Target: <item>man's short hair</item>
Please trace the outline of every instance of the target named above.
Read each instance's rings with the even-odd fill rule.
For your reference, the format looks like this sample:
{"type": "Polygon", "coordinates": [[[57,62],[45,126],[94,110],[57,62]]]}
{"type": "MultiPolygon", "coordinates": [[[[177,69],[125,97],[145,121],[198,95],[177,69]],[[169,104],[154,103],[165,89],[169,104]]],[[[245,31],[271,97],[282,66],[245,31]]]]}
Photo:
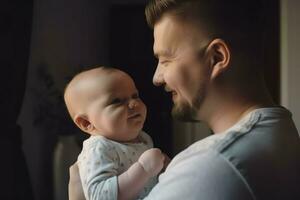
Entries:
{"type": "Polygon", "coordinates": [[[261,12],[262,4],[261,0],[151,0],[146,7],[145,12],[148,25],[152,28],[161,19],[163,15],[167,13],[178,19],[194,21],[196,26],[197,25],[201,26],[201,29],[207,32],[212,39],[217,38],[223,39],[230,47],[234,51],[250,54],[253,58],[257,59],[261,56],[262,48],[262,18],[261,12]]]}

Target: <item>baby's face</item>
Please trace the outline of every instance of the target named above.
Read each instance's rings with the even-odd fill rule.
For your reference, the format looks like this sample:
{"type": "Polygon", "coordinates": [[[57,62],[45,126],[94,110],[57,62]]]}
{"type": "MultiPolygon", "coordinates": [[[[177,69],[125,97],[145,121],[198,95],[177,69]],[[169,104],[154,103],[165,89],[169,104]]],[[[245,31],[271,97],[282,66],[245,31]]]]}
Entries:
{"type": "Polygon", "coordinates": [[[112,74],[108,74],[105,78],[98,81],[94,88],[96,93],[91,96],[91,102],[88,106],[87,114],[91,123],[95,128],[94,134],[99,134],[107,138],[117,141],[123,142],[127,141],[128,142],[133,140],[137,137],[139,132],[142,128],[146,117],[146,107],[142,100],[139,97],[138,91],[132,79],[127,74],[120,72],[113,72],[112,74]]]}

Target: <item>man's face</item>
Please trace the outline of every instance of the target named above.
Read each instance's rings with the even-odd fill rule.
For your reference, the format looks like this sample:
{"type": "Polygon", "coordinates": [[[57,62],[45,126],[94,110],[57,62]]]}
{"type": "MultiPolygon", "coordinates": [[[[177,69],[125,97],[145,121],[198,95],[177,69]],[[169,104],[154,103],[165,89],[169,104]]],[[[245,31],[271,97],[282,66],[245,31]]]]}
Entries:
{"type": "Polygon", "coordinates": [[[159,59],[158,64],[153,79],[153,83],[158,86],[163,85],[166,91],[172,93],[172,97],[174,104],[172,111],[172,114],[175,118],[186,121],[192,121],[199,120],[197,115],[206,96],[207,87],[209,80],[210,69],[200,54],[200,50],[203,50],[204,44],[203,34],[195,26],[177,20],[173,17],[165,15],[154,25],[154,44],[153,48],[155,56],[159,59]]]}

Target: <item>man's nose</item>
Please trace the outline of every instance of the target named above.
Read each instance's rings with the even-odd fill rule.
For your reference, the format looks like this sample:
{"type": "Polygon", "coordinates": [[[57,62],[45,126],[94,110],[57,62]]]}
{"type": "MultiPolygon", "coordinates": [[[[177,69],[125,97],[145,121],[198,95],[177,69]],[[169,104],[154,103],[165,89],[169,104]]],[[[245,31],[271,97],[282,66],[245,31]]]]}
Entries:
{"type": "Polygon", "coordinates": [[[158,65],[153,76],[153,83],[155,86],[159,86],[163,84],[164,83],[163,76],[163,71],[162,67],[158,64],[158,65]]]}

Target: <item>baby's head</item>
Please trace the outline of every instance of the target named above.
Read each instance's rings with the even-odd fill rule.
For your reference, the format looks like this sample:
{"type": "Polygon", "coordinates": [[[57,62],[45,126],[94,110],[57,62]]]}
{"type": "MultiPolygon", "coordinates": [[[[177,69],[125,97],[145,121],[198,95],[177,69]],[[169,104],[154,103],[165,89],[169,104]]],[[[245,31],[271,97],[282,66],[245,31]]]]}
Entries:
{"type": "Polygon", "coordinates": [[[66,87],[64,97],[66,105],[71,116],[76,125],[83,131],[92,135],[101,135],[109,139],[121,142],[126,142],[133,141],[138,135],[143,126],[146,116],[146,107],[142,100],[139,97],[138,91],[132,78],[124,72],[117,69],[106,67],[100,67],[82,72],[75,76],[66,87]]]}

